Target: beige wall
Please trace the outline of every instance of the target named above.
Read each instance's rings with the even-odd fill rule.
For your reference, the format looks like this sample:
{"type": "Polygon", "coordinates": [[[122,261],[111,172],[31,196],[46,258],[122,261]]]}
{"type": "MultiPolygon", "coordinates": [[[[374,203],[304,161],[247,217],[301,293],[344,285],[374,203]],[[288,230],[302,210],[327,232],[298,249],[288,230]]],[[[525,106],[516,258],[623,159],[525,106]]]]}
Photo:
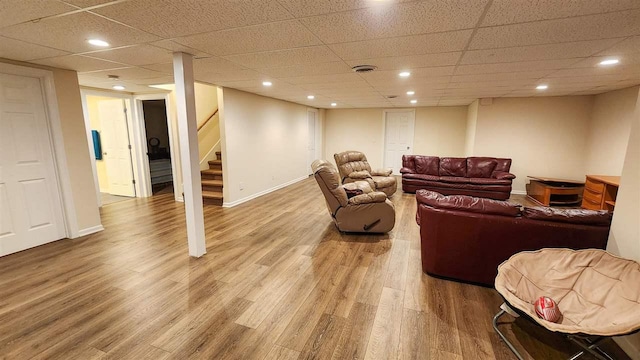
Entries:
{"type": "Polygon", "coordinates": [[[479,105],[474,144],[473,156],[509,157],[513,159],[511,170],[517,177],[513,184],[513,191],[524,193],[528,175],[583,180],[585,175],[585,152],[587,147],[588,127],[594,98],[590,96],[573,96],[568,97],[504,98],[493,99],[492,105],[479,105]]]}
{"type": "Polygon", "coordinates": [[[333,154],[349,150],[357,150],[365,153],[369,162],[373,168],[381,168],[383,164],[383,153],[384,149],[383,138],[383,109],[328,109],[325,114],[324,135],[325,133],[325,146],[323,158],[334,163],[333,154]]]}
{"type": "Polygon", "coordinates": [[[452,106],[450,107],[422,107],[416,108],[416,113],[414,139],[414,153],[427,155],[459,157],[464,156],[465,140],[467,117],[467,106],[452,106]]]}
{"type": "MultiPolygon", "coordinates": [[[[114,98],[89,95],[87,97],[87,109],[91,126],[91,130],[96,130],[101,133],[102,129],[101,124],[99,113],[98,106],[99,101],[104,100],[109,100],[114,98]]],[[[106,166],[106,162],[103,160],[95,160],[96,164],[96,171],[97,173],[100,191],[107,193],[109,192],[109,187],[108,174],[106,166]]]]}
{"type": "Polygon", "coordinates": [[[627,142],[630,131],[639,90],[638,86],[601,94],[595,96],[592,114],[589,129],[588,143],[586,154],[586,174],[621,175],[627,146],[627,142]]]}
{"type": "MultiPolygon", "coordinates": [[[[626,258],[640,261],[640,208],[637,204],[640,204],[640,95],[636,101],[635,109],[631,120],[632,124],[624,161],[620,186],[616,202],[607,250],[626,258]]],[[[635,360],[640,359],[640,333],[635,335],[617,339],[618,344],[635,360]]]]}
{"type": "Polygon", "coordinates": [[[472,156],[474,151],[476,130],[477,121],[478,113],[479,100],[476,100],[468,106],[467,113],[466,131],[465,142],[465,148],[464,153],[466,157],[472,156]]]}
{"type": "Polygon", "coordinates": [[[75,221],[80,231],[93,228],[101,225],[98,205],[96,196],[90,157],[85,127],[79,86],[76,72],[4,59],[0,59],[1,62],[22,66],[48,70],[52,71],[54,80],[61,130],[64,141],[65,156],[68,169],[71,192],[76,217],[75,221]]]}
{"type": "MultiPolygon", "coordinates": [[[[333,154],[348,150],[356,150],[364,152],[373,168],[383,167],[384,135],[383,107],[372,109],[332,109],[326,110],[325,133],[325,147],[324,158],[333,162],[333,154]]],[[[449,156],[464,156],[467,115],[467,106],[457,107],[416,107],[413,153],[426,155],[449,156]]]]}
{"type": "Polygon", "coordinates": [[[308,174],[308,135],[307,106],[261,96],[224,87],[221,103],[221,121],[224,181],[224,205],[234,205],[292,182],[305,178],[308,174]]]}

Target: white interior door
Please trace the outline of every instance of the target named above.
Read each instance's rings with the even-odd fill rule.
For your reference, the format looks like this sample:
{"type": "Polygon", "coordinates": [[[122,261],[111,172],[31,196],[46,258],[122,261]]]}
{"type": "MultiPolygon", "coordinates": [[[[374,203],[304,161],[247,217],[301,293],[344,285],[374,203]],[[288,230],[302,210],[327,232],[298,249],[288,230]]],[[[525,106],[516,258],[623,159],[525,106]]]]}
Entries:
{"type": "Polygon", "coordinates": [[[0,74],[0,256],[16,252],[64,238],[65,233],[61,200],[52,152],[52,147],[40,81],[36,78],[4,74],[0,74]]]}
{"type": "Polygon", "coordinates": [[[307,170],[308,174],[312,174],[311,166],[312,162],[317,159],[316,154],[316,112],[312,111],[308,111],[308,133],[309,131],[308,140],[308,158],[307,165],[308,163],[307,170]]]}
{"type": "Polygon", "coordinates": [[[408,154],[412,154],[414,133],[415,112],[412,109],[407,111],[385,111],[385,141],[384,168],[392,168],[394,174],[399,174],[399,171],[402,166],[402,156],[408,154]]]}
{"type": "Polygon", "coordinates": [[[125,104],[123,99],[110,99],[108,100],[100,100],[98,104],[98,110],[102,132],[101,137],[103,152],[103,158],[105,161],[108,177],[109,185],[109,193],[122,196],[135,196],[133,169],[125,104]]]}

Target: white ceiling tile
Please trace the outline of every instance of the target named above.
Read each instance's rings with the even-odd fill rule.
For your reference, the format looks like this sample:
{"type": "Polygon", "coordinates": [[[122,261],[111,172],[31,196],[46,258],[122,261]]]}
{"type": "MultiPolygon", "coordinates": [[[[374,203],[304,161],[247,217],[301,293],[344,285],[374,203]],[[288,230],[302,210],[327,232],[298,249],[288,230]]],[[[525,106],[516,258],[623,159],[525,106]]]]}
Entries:
{"type": "Polygon", "coordinates": [[[267,75],[275,77],[283,77],[306,76],[317,75],[340,74],[349,73],[353,72],[350,66],[340,60],[332,62],[313,64],[302,64],[290,66],[261,69],[261,72],[267,75]]]}
{"type": "Polygon", "coordinates": [[[246,68],[240,65],[224,59],[216,57],[212,57],[210,58],[206,58],[194,59],[193,63],[194,69],[194,74],[221,73],[229,71],[247,70],[246,68]]]}
{"type": "Polygon", "coordinates": [[[204,72],[195,72],[195,76],[197,80],[208,82],[214,84],[218,84],[218,82],[229,81],[254,80],[258,81],[262,79],[263,75],[253,70],[229,70],[231,71],[220,72],[222,73],[204,72]]]}
{"type": "Polygon", "coordinates": [[[31,61],[34,63],[49,66],[66,69],[74,70],[80,72],[93,71],[126,67],[127,65],[119,63],[89,57],[81,55],[70,55],[66,56],[56,57],[31,61]]]}
{"type": "Polygon", "coordinates": [[[256,69],[277,67],[313,63],[321,63],[335,61],[340,59],[325,46],[313,46],[308,47],[256,53],[225,56],[225,59],[235,62],[250,68],[256,69]]]}
{"type": "Polygon", "coordinates": [[[452,32],[434,34],[416,35],[396,38],[380,39],[362,41],[329,45],[332,50],[344,60],[349,60],[384,57],[412,55],[460,51],[464,49],[472,33],[472,29],[452,32]]]}
{"type": "MultiPolygon", "coordinates": [[[[379,11],[385,11],[394,3],[383,1],[359,0],[279,0],[279,3],[285,7],[291,13],[297,17],[306,17],[316,15],[359,9],[371,7],[375,7],[379,11]]],[[[394,2],[400,2],[409,1],[411,0],[397,0],[394,2]]]]}
{"type": "Polygon", "coordinates": [[[114,75],[119,76],[121,80],[126,81],[131,81],[131,82],[142,79],[146,79],[157,78],[166,76],[166,74],[150,70],[137,67],[129,67],[125,68],[106,70],[89,72],[83,73],[83,75],[108,79],[108,75],[114,75]]]}
{"type": "Polygon", "coordinates": [[[569,77],[578,77],[582,76],[589,77],[597,77],[603,75],[619,75],[621,79],[636,80],[640,80],[640,63],[635,65],[611,67],[585,67],[564,69],[555,71],[547,75],[546,78],[569,77]]]}
{"type": "Polygon", "coordinates": [[[495,49],[475,50],[470,50],[465,52],[462,57],[461,64],[475,64],[498,63],[515,62],[556,59],[578,58],[587,57],[611,46],[619,40],[613,39],[607,39],[605,40],[597,40],[565,43],[559,44],[536,45],[495,49]]]}
{"type": "Polygon", "coordinates": [[[544,0],[531,1],[525,0],[494,0],[486,14],[481,26],[490,26],[515,23],[544,20],[594,14],[639,8],[640,4],[637,0],[590,0],[568,1],[544,0]]]}
{"type": "Polygon", "coordinates": [[[167,74],[173,74],[173,63],[164,63],[162,64],[155,64],[140,66],[143,68],[167,74]]]}
{"type": "Polygon", "coordinates": [[[173,76],[160,76],[162,77],[157,77],[142,79],[137,79],[136,78],[135,83],[143,85],[148,85],[167,84],[174,83],[174,79],[173,76]]]}
{"type": "Polygon", "coordinates": [[[164,39],[162,40],[150,43],[151,45],[168,50],[175,52],[182,52],[190,54],[197,58],[202,57],[209,57],[212,55],[205,52],[188,47],[178,43],[171,40],[164,39]]]}
{"type": "Polygon", "coordinates": [[[553,44],[566,42],[592,40],[640,35],[640,9],[628,11],[570,18],[500,26],[478,29],[470,45],[469,49],[480,49],[510,47],[543,44],[553,44]]]}
{"type": "Polygon", "coordinates": [[[451,81],[452,83],[461,82],[483,82],[506,81],[528,79],[539,79],[552,72],[554,70],[544,70],[540,71],[527,71],[503,73],[483,74],[478,74],[456,75],[452,76],[451,81]]]}
{"type": "Polygon", "coordinates": [[[426,67],[433,67],[451,65],[455,65],[463,52],[449,52],[447,53],[440,53],[419,55],[399,56],[395,56],[376,58],[362,59],[348,60],[347,63],[351,66],[361,65],[364,64],[377,66],[378,70],[393,70],[408,69],[426,67]]]}
{"type": "Polygon", "coordinates": [[[634,36],[623,40],[623,41],[619,42],[611,47],[607,49],[600,52],[599,55],[622,55],[624,54],[640,52],[640,36],[634,36]]]}
{"type": "Polygon", "coordinates": [[[4,37],[0,37],[0,58],[6,58],[16,60],[24,61],[65,55],[70,53],[64,51],[29,43],[4,37]]]}
{"type": "Polygon", "coordinates": [[[164,63],[172,61],[172,53],[168,50],[148,45],[137,45],[127,47],[111,49],[84,54],[96,58],[114,61],[136,66],[143,65],[164,63]]]}
{"type": "Polygon", "coordinates": [[[551,84],[556,83],[588,83],[594,85],[604,85],[608,83],[621,81],[625,80],[629,80],[628,76],[624,74],[610,74],[606,75],[595,75],[573,76],[552,77],[551,75],[540,80],[542,82],[551,84]]]}
{"type": "Polygon", "coordinates": [[[528,61],[507,63],[487,64],[461,65],[457,66],[455,74],[457,75],[474,74],[486,74],[499,73],[516,72],[540,70],[549,70],[560,69],[572,65],[579,61],[579,59],[572,58],[570,59],[544,60],[540,61],[528,61]]]}
{"type": "Polygon", "coordinates": [[[97,5],[104,4],[115,1],[113,0],[62,0],[67,3],[83,8],[85,8],[97,5]]]}
{"type": "Polygon", "coordinates": [[[379,83],[380,82],[403,84],[414,84],[419,82],[426,78],[443,78],[444,76],[453,74],[454,66],[445,66],[441,67],[429,67],[413,69],[402,69],[405,70],[410,71],[411,75],[407,78],[399,78],[399,70],[388,70],[376,71],[362,74],[362,78],[366,80],[366,81],[379,83]]]}
{"type": "Polygon", "coordinates": [[[361,40],[448,31],[473,28],[477,22],[488,0],[457,0],[441,1],[429,0],[425,1],[393,4],[382,11],[377,7],[323,15],[301,19],[302,23],[306,26],[325,43],[340,43],[361,40]]]}
{"type": "Polygon", "coordinates": [[[116,23],[89,13],[83,12],[70,15],[45,19],[41,21],[20,24],[0,29],[0,35],[72,52],[82,52],[98,50],[86,42],[87,39],[98,38],[109,42],[112,47],[116,47],[158,40],[158,38],[150,34],[125,26],[116,23]]]}
{"type": "Polygon", "coordinates": [[[0,0],[0,28],[24,22],[38,19],[44,17],[65,13],[71,11],[78,10],[74,7],[55,0],[0,0]]]}
{"type": "Polygon", "coordinates": [[[174,39],[178,43],[216,55],[227,55],[285,49],[316,45],[320,45],[322,43],[297,20],[287,20],[285,21],[277,22],[233,29],[200,34],[174,39]]]}
{"type": "Polygon", "coordinates": [[[285,77],[281,78],[282,80],[292,84],[314,84],[344,82],[358,82],[362,81],[359,74],[353,73],[345,73],[343,74],[315,75],[295,77],[285,77]]]}
{"type": "Polygon", "coordinates": [[[239,1],[209,0],[205,1],[199,0],[138,0],[116,4],[92,10],[99,14],[126,24],[166,38],[170,38],[228,28],[251,25],[291,18],[290,14],[274,0],[247,0],[239,1]]]}

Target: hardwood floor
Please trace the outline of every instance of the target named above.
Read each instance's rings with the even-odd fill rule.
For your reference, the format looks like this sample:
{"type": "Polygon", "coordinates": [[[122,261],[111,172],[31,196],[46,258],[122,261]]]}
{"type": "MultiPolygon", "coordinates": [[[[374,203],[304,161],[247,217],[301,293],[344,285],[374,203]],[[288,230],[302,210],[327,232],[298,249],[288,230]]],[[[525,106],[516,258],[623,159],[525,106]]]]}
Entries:
{"type": "MultiPolygon", "coordinates": [[[[385,235],[347,235],[337,232],[325,207],[324,200],[313,178],[233,208],[205,207],[208,253],[200,259],[188,258],[183,206],[167,194],[109,204],[102,208],[104,232],[72,240],[64,240],[0,258],[0,358],[9,359],[331,359],[515,359],[493,331],[490,322],[502,301],[495,290],[433,278],[422,273],[420,265],[419,229],[415,222],[415,196],[400,191],[393,196],[397,214],[395,230],[385,235]]],[[[502,325],[511,340],[533,359],[565,359],[577,350],[563,338],[524,321],[502,325]]],[[[612,342],[607,343],[619,358],[624,358],[612,342]]]]}

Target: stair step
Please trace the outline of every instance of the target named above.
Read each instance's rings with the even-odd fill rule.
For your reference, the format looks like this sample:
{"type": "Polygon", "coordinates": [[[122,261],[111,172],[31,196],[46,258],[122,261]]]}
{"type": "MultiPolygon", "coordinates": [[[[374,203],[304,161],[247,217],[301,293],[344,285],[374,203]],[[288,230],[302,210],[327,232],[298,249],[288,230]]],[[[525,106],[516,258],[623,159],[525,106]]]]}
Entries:
{"type": "Polygon", "coordinates": [[[209,160],[208,163],[210,165],[220,165],[221,167],[222,163],[222,160],[209,160]]]}
{"type": "Polygon", "coordinates": [[[223,187],[223,181],[221,180],[201,180],[203,186],[222,187],[223,187]]]}
{"type": "Polygon", "coordinates": [[[220,192],[206,191],[204,191],[202,192],[203,198],[210,199],[216,199],[220,200],[223,199],[223,194],[220,192]]]}
{"type": "Polygon", "coordinates": [[[222,176],[222,170],[216,169],[207,169],[201,171],[201,174],[210,175],[217,175],[222,176]]]}

